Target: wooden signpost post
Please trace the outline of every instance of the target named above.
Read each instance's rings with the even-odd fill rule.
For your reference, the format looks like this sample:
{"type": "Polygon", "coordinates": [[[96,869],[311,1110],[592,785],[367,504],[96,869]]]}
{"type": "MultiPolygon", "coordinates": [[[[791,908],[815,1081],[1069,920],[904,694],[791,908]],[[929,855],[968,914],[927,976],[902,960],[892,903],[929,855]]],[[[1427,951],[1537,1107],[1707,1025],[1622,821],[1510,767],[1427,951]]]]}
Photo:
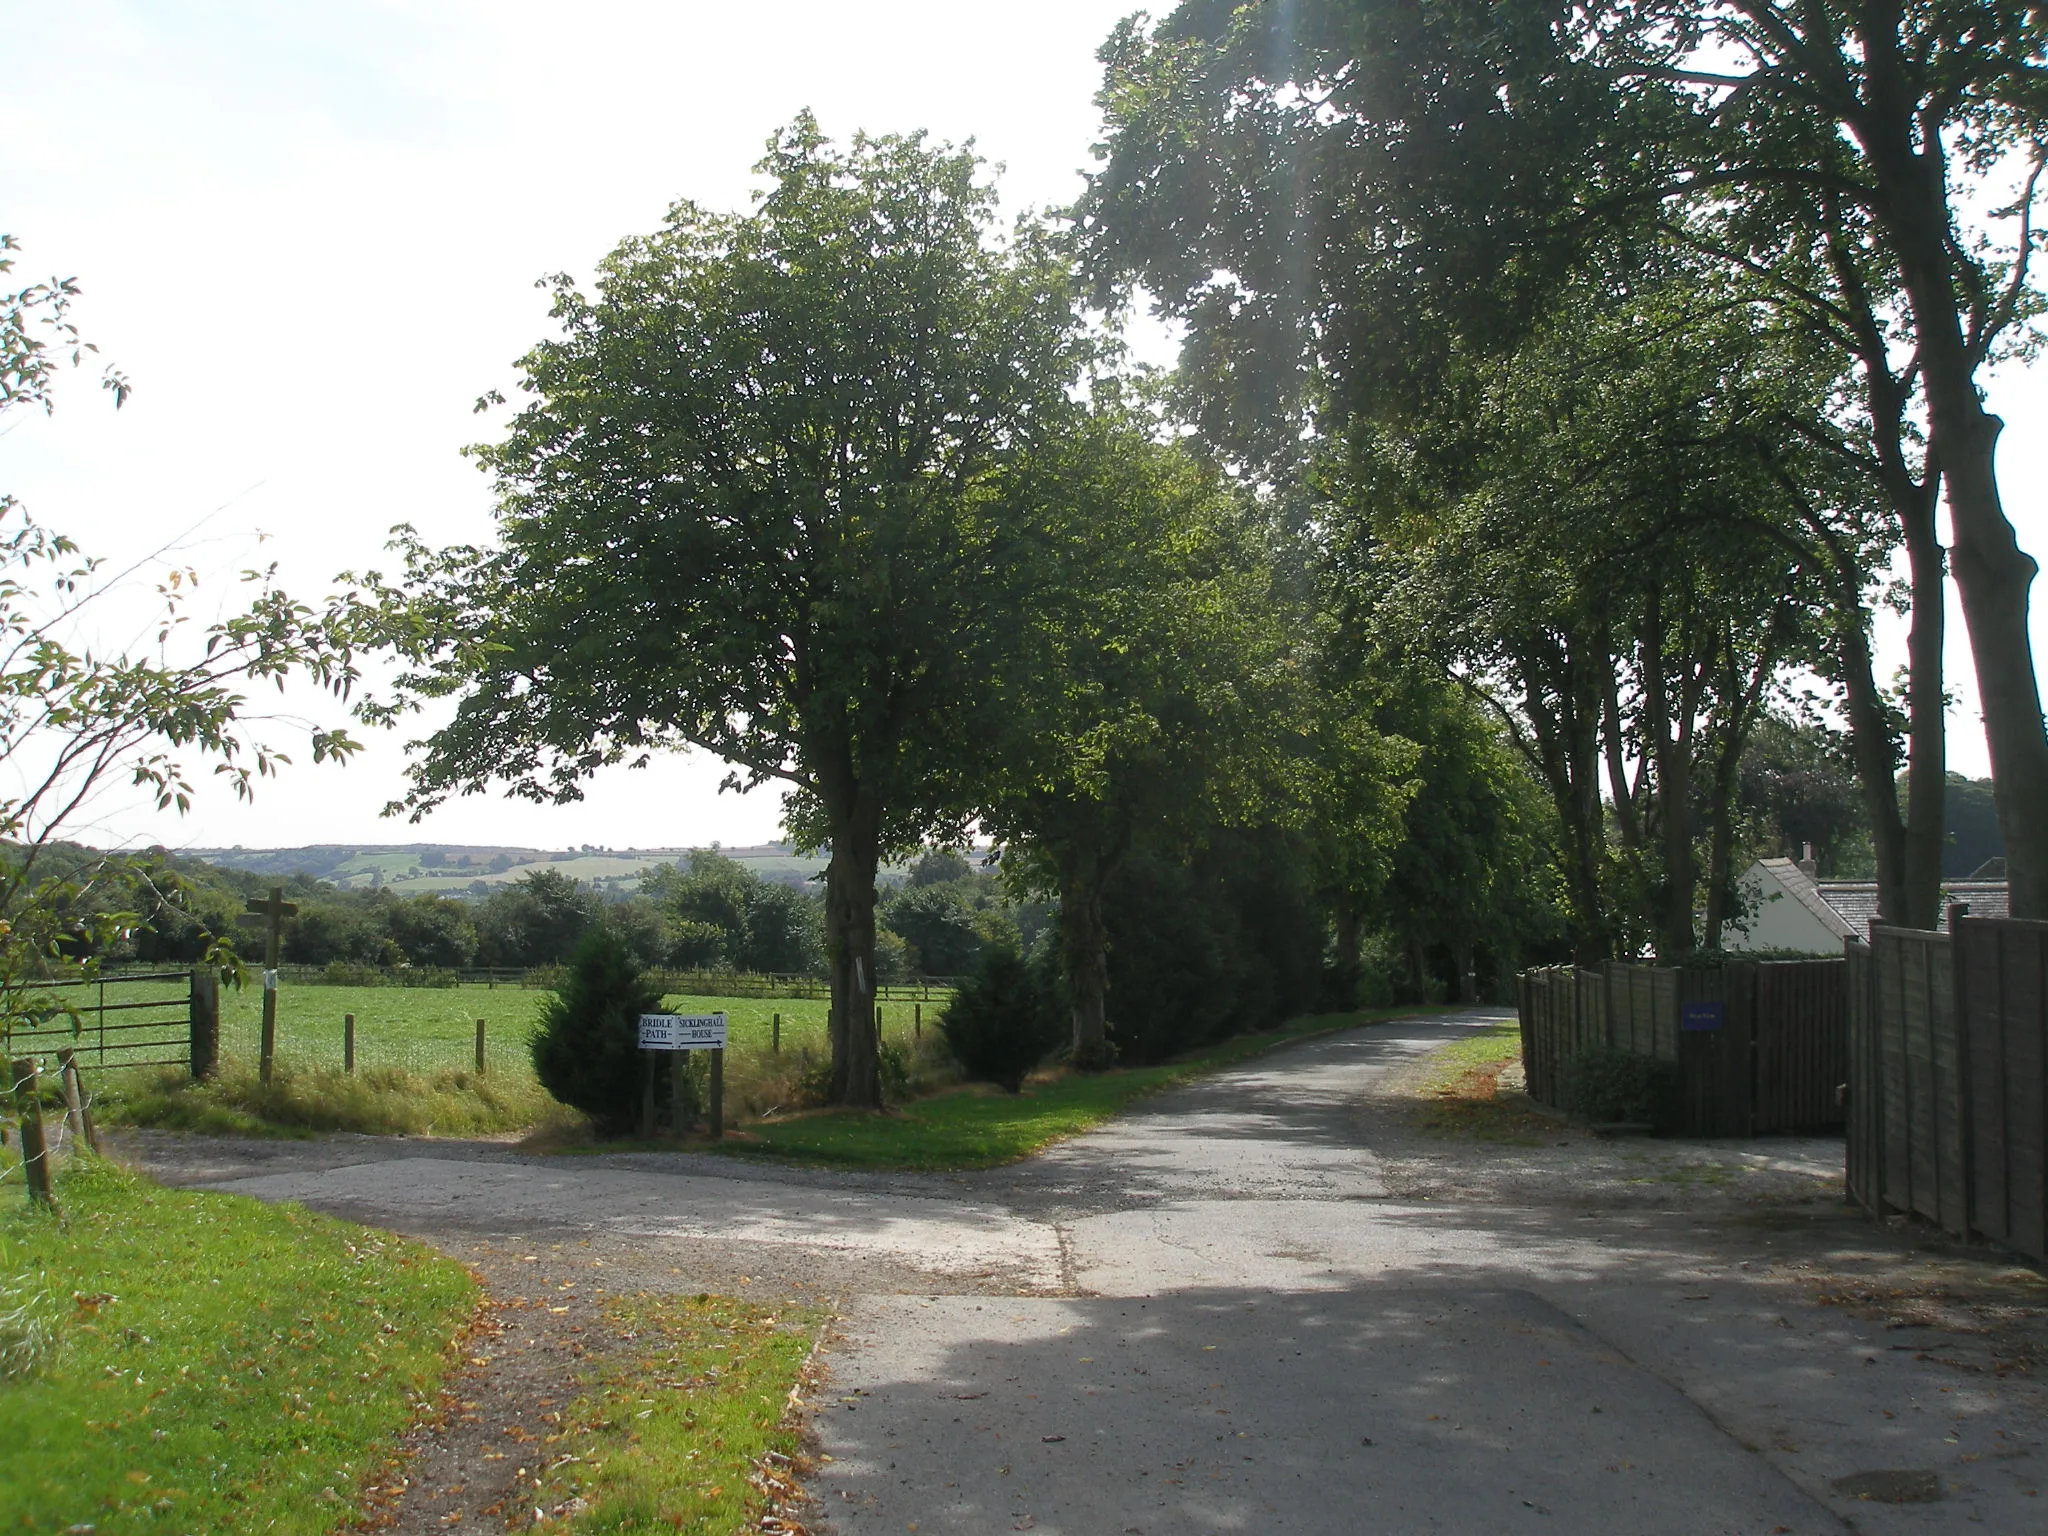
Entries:
{"type": "Polygon", "coordinates": [[[284,901],[281,887],[273,887],[268,898],[261,901],[252,898],[247,901],[248,911],[237,919],[244,924],[262,923],[266,925],[259,1074],[263,1083],[268,1084],[272,1077],[275,1048],[277,993],[283,919],[298,912],[297,904],[284,901]]]}
{"type": "MultiPolygon", "coordinates": [[[[651,1133],[653,1116],[654,1052],[672,1052],[678,1078],[686,1058],[679,1053],[695,1050],[710,1051],[709,1134],[715,1139],[723,1136],[723,1060],[728,1038],[728,1019],[725,1012],[698,1015],[644,1014],[639,1017],[639,1045],[647,1060],[642,1111],[643,1133],[651,1133]]],[[[682,1102],[678,1092],[673,1102],[682,1102]]]]}

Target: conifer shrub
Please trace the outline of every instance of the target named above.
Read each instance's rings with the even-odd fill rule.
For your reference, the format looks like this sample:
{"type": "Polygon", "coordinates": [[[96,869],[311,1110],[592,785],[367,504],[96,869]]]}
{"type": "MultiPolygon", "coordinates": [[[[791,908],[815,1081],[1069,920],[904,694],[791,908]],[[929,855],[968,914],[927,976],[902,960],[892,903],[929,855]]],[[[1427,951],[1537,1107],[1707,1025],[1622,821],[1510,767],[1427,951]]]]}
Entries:
{"type": "Polygon", "coordinates": [[[638,1047],[639,1015],[659,1011],[661,992],[642,972],[621,936],[600,928],[584,936],[556,989],[542,1005],[538,1027],[531,1039],[532,1061],[539,1081],[556,1099],[588,1114],[600,1134],[620,1134],[635,1128],[638,1119],[643,1068],[638,1047]]]}
{"type": "Polygon", "coordinates": [[[1034,968],[1011,945],[993,944],[986,949],[936,1024],[949,1050],[969,1078],[995,1083],[1009,1093],[1019,1093],[1026,1076],[1062,1041],[1063,1029],[1055,993],[1047,986],[1043,968],[1034,968]]]}
{"type": "Polygon", "coordinates": [[[1681,1103],[1678,1065],[1606,1046],[1589,1046],[1571,1055],[1563,1064],[1561,1091],[1562,1108],[1590,1124],[1628,1124],[1648,1126],[1662,1133],[1674,1130],[1679,1122],[1681,1103]]]}

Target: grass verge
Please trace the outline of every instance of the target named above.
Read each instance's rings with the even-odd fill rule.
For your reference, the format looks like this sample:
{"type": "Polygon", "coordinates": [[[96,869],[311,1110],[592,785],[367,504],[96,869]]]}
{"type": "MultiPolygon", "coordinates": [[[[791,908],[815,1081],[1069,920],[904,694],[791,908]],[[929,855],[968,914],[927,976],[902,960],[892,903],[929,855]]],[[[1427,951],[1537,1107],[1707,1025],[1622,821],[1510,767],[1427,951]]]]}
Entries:
{"type": "Polygon", "coordinates": [[[420,1073],[392,1067],[371,1067],[351,1076],[331,1068],[305,1069],[280,1061],[267,1085],[247,1063],[228,1063],[211,1081],[195,1082],[181,1072],[169,1072],[147,1083],[126,1086],[104,1102],[107,1121],[211,1134],[291,1137],[338,1131],[385,1135],[484,1135],[522,1130],[556,1120],[581,1121],[544,1091],[530,1073],[481,1075],[460,1068],[420,1073]]]}
{"type": "Polygon", "coordinates": [[[600,1531],[616,1536],[678,1531],[720,1536],[755,1525],[763,1514],[796,1496],[794,1473],[800,1438],[789,1397],[804,1373],[823,1314],[804,1308],[767,1309],[726,1297],[640,1296],[610,1302],[607,1316],[637,1347],[601,1367],[587,1394],[570,1408],[527,1495],[532,1507],[548,1512],[536,1529],[600,1531]]]}
{"type": "Polygon", "coordinates": [[[728,1153],[835,1166],[890,1170],[938,1171],[992,1167],[1028,1156],[1055,1141],[1079,1134],[1110,1118],[1138,1098],[1309,1037],[1419,1012],[1413,1009],[1307,1016],[1266,1032],[1238,1036],[1160,1065],[1113,1070],[1097,1074],[1065,1074],[1029,1084],[1015,1096],[978,1084],[910,1102],[884,1116],[864,1111],[825,1111],[756,1123],[743,1136],[716,1145],[728,1153]]]}
{"type": "Polygon", "coordinates": [[[0,1187],[0,1281],[23,1298],[50,1342],[27,1372],[0,1379],[0,1503],[9,1529],[44,1531],[325,1533],[350,1523],[362,1483],[386,1458],[418,1405],[430,1399],[477,1299],[467,1272],[416,1244],[294,1208],[225,1195],[164,1189],[94,1159],[68,1163],[58,1185],[59,1216],[18,1206],[19,1172],[0,1187]]]}
{"type": "Polygon", "coordinates": [[[1521,1044],[1518,1022],[1510,1020],[1440,1048],[1430,1056],[1431,1071],[1422,1088],[1423,1105],[1418,1123],[1427,1133],[1514,1145],[1540,1145],[1558,1138],[1558,1123],[1499,1093],[1501,1072],[1520,1062],[1521,1044]]]}

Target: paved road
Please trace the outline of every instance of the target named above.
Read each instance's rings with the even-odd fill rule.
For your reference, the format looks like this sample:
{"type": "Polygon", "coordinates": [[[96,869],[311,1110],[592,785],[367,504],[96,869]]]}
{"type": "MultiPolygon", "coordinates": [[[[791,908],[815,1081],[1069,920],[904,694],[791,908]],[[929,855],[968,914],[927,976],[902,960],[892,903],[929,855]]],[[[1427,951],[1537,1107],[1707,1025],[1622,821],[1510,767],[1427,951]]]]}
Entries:
{"type": "MultiPolygon", "coordinates": [[[[686,1257],[834,1288],[846,1316],[819,1411],[821,1530],[852,1533],[1426,1532],[1570,1531],[1575,1536],[2044,1529],[2048,1475],[2039,1392],[1816,1301],[1797,1271],[1820,1257],[1854,1265],[1878,1233],[1837,1220],[1697,1219],[1679,1183],[1624,1209],[1593,1209],[1562,1186],[1553,1202],[1419,1199],[1389,1174],[1394,1132],[1372,1097],[1388,1073],[1499,1016],[1474,1012],[1328,1036],[1153,1100],[1140,1112],[1010,1170],[944,1179],[816,1174],[679,1155],[535,1160],[490,1151],[335,1141],[187,1171],[216,1187],[309,1203],[408,1231],[577,1232],[656,1271],[686,1257]],[[1857,1492],[1939,1494],[1929,1502],[1868,1501],[1857,1492]]],[[[1798,1167],[1814,1147],[1758,1143],[1751,1157],[1798,1167]]],[[[1568,1186],[1570,1153],[1529,1152],[1528,1162],[1568,1186]]]]}

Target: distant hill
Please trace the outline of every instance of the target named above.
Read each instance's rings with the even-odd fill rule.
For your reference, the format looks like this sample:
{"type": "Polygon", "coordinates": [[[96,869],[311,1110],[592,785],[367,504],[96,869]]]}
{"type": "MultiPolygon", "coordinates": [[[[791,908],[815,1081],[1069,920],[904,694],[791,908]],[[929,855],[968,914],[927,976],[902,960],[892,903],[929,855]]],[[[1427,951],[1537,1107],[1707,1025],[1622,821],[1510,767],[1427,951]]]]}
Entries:
{"type": "MultiPolygon", "coordinates": [[[[460,894],[514,880],[536,868],[547,867],[604,891],[624,893],[636,888],[642,873],[657,864],[682,860],[693,850],[684,848],[551,850],[517,847],[416,843],[396,845],[313,845],[291,848],[194,848],[183,852],[218,867],[280,877],[303,874],[349,889],[382,888],[401,894],[460,894]]],[[[787,844],[716,849],[769,881],[800,885],[824,870],[825,858],[800,854],[787,844]]]]}

